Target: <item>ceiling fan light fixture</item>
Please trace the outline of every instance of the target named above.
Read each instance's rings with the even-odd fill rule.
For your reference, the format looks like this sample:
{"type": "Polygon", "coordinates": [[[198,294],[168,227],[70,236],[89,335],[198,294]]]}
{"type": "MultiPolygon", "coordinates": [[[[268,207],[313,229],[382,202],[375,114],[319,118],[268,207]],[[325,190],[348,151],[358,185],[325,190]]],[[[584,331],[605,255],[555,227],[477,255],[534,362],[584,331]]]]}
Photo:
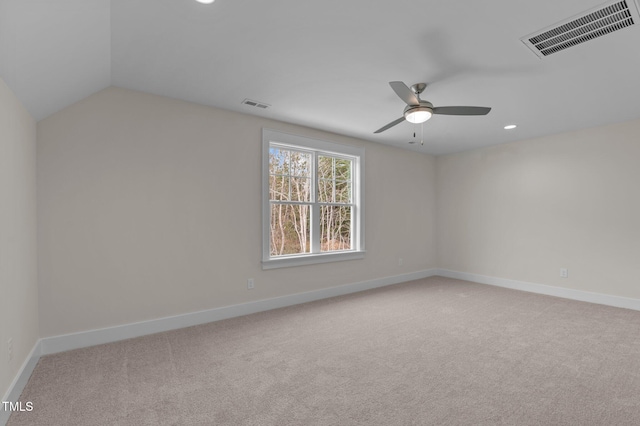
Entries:
{"type": "Polygon", "coordinates": [[[393,81],[389,83],[391,87],[396,93],[407,105],[403,111],[403,116],[391,122],[374,132],[374,134],[380,133],[405,121],[416,124],[423,123],[430,119],[433,114],[460,116],[475,116],[486,115],[492,110],[489,107],[461,106],[434,107],[433,103],[420,99],[420,95],[427,86],[425,83],[419,83],[412,86],[411,89],[404,83],[400,81],[393,81]]]}
{"type": "Polygon", "coordinates": [[[431,108],[425,107],[416,107],[410,109],[406,111],[404,115],[406,120],[412,123],[417,124],[425,122],[431,118],[432,112],[431,108]]]}

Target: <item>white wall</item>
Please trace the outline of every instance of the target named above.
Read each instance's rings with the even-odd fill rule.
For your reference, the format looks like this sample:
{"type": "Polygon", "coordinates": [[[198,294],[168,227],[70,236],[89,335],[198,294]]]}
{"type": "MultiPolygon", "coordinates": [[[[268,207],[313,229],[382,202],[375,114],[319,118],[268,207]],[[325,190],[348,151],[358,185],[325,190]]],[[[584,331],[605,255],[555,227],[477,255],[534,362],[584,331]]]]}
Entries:
{"type": "Polygon", "coordinates": [[[44,337],[129,323],[419,271],[435,267],[435,157],[305,128],[118,88],[108,88],[38,123],[38,241],[41,333],[44,337]],[[261,271],[261,173],[261,131],[263,127],[344,144],[366,147],[366,259],[267,271],[261,271]],[[246,278],[255,278],[256,289],[247,291],[246,278]],[[403,266],[398,266],[398,257],[404,258],[403,266]]]}
{"type": "Polygon", "coordinates": [[[38,312],[36,246],[36,123],[2,80],[0,78],[0,398],[5,394],[26,358],[38,339],[38,312]],[[10,337],[13,341],[13,358],[9,360],[7,346],[7,342],[10,337]]]}
{"type": "Polygon", "coordinates": [[[437,190],[438,266],[444,269],[640,299],[640,120],[590,129],[444,156],[437,158],[437,190]],[[569,268],[569,279],[559,278],[559,268],[569,268]]]}

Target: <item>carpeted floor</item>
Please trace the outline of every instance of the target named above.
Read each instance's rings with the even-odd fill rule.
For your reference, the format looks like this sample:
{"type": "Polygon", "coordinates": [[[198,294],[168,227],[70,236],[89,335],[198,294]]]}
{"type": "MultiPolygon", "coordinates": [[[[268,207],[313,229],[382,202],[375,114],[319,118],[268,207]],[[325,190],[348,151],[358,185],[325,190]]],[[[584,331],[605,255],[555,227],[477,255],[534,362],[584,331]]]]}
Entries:
{"type": "Polygon", "coordinates": [[[179,330],[42,357],[20,399],[33,402],[33,412],[13,413],[7,425],[508,425],[640,425],[640,312],[589,304],[438,277],[179,330]]]}

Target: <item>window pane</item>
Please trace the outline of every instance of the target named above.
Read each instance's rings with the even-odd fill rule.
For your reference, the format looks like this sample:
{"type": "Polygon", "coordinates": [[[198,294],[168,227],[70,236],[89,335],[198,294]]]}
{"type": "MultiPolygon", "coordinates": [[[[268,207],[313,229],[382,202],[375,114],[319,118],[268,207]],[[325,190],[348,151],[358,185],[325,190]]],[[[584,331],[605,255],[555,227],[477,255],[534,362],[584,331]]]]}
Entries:
{"type": "Polygon", "coordinates": [[[333,202],[333,180],[322,179],[318,181],[318,202],[333,202]]]}
{"type": "Polygon", "coordinates": [[[351,203],[351,182],[347,181],[335,181],[335,202],[340,203],[351,203]]]}
{"type": "Polygon", "coordinates": [[[318,173],[319,177],[318,188],[318,201],[329,203],[352,203],[352,186],[351,177],[353,162],[350,160],[327,156],[318,155],[318,173]]]}
{"type": "Polygon", "coordinates": [[[326,252],[330,251],[347,250],[351,249],[351,206],[323,206],[320,208],[321,214],[321,221],[320,225],[321,229],[321,251],[326,252]]]}
{"type": "Polygon", "coordinates": [[[351,177],[352,161],[344,159],[336,159],[335,164],[335,180],[351,181],[351,177]]]}
{"type": "Polygon", "coordinates": [[[301,205],[271,204],[270,231],[270,255],[274,256],[306,253],[310,253],[310,205],[301,205]]]}
{"type": "Polygon", "coordinates": [[[320,155],[318,157],[318,177],[324,179],[334,179],[333,170],[334,158],[326,156],[320,155]]]}
{"type": "Polygon", "coordinates": [[[270,147],[269,152],[269,174],[288,174],[289,164],[289,159],[290,155],[288,150],[279,149],[279,148],[270,147]]]}
{"type": "Polygon", "coordinates": [[[291,197],[292,201],[302,201],[306,202],[311,201],[311,178],[295,177],[290,177],[291,185],[291,197]]]}
{"type": "Polygon", "coordinates": [[[311,201],[311,176],[312,154],[298,151],[277,148],[271,147],[269,151],[269,190],[270,200],[279,201],[311,201]]]}
{"type": "Polygon", "coordinates": [[[285,201],[290,201],[290,184],[289,186],[290,178],[287,176],[275,175],[271,175],[269,183],[269,190],[270,200],[285,201]]]}
{"type": "Polygon", "coordinates": [[[311,173],[311,154],[294,151],[290,151],[290,175],[295,176],[310,177],[311,173]]]}

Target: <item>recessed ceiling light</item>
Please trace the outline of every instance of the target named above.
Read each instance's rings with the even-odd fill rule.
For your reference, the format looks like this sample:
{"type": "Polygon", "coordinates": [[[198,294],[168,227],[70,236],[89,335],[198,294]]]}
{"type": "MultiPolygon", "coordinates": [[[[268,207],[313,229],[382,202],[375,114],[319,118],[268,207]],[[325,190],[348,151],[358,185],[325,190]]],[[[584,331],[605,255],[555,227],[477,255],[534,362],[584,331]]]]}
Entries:
{"type": "Polygon", "coordinates": [[[508,125],[504,127],[505,130],[509,130],[514,129],[517,127],[515,124],[510,124],[512,125],[508,125]]]}
{"type": "Polygon", "coordinates": [[[198,2],[202,4],[210,4],[214,2],[216,0],[195,0],[198,2]]]}

